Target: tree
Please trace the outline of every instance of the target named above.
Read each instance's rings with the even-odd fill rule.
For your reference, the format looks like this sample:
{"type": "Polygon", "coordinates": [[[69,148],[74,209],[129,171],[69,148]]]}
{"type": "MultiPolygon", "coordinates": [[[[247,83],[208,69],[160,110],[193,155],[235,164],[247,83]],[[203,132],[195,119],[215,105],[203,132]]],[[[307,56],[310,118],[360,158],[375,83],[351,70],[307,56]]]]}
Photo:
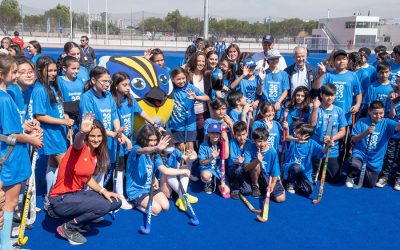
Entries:
{"type": "Polygon", "coordinates": [[[3,0],[0,5],[0,14],[1,12],[0,19],[0,29],[3,31],[4,35],[7,35],[10,28],[13,27],[22,20],[20,13],[18,1],[16,0],[3,0]]]}
{"type": "Polygon", "coordinates": [[[164,20],[166,24],[170,31],[174,32],[176,37],[177,37],[180,32],[181,34],[182,28],[182,20],[183,18],[179,11],[180,10],[175,10],[174,12],[168,13],[164,20]]]}

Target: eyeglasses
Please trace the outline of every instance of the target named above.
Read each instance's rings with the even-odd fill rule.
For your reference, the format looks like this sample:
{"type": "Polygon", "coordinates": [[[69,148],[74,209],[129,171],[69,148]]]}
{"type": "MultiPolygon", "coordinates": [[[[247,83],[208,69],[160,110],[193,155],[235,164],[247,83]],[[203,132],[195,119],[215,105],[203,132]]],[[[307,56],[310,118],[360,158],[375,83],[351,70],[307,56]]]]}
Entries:
{"type": "Polygon", "coordinates": [[[111,80],[96,80],[99,82],[103,85],[110,85],[114,82],[111,80]]]}
{"type": "Polygon", "coordinates": [[[36,74],[32,71],[26,71],[28,72],[23,72],[19,74],[21,75],[32,75],[36,74]]]}

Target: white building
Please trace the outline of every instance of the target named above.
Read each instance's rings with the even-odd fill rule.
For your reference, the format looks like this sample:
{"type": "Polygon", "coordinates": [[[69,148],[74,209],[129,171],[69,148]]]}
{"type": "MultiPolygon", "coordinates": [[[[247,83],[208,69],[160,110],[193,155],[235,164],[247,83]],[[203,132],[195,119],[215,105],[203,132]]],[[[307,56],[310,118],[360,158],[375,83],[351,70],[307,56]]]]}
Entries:
{"type": "Polygon", "coordinates": [[[388,47],[393,46],[400,44],[400,18],[396,18],[394,19],[382,19],[380,22],[378,37],[379,43],[380,44],[388,46],[388,47]]]}
{"type": "Polygon", "coordinates": [[[306,38],[309,39],[305,43],[309,46],[313,45],[316,49],[323,50],[329,50],[333,48],[354,49],[365,46],[370,47],[375,47],[375,42],[377,41],[378,31],[379,17],[375,16],[368,16],[354,15],[354,16],[334,18],[330,18],[320,19],[318,29],[313,29],[312,34],[312,38],[306,38]]]}

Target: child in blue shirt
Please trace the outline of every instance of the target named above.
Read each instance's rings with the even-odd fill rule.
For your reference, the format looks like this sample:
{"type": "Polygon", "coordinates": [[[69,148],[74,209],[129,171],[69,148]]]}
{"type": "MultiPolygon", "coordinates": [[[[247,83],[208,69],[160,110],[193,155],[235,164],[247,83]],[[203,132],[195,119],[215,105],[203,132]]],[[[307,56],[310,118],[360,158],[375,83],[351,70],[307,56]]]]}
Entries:
{"type": "Polygon", "coordinates": [[[266,69],[265,81],[261,82],[257,89],[257,94],[261,96],[262,101],[266,101],[273,104],[277,113],[277,119],[280,120],[281,116],[281,112],[282,104],[288,94],[289,88],[290,90],[289,80],[287,72],[279,69],[279,61],[281,56],[278,50],[274,49],[269,50],[266,58],[269,66],[267,70],[266,69]]]}
{"type": "Polygon", "coordinates": [[[383,63],[378,63],[377,68],[378,76],[378,80],[370,85],[368,87],[363,99],[362,108],[363,113],[367,114],[367,109],[369,104],[373,101],[378,100],[382,102],[385,106],[385,118],[389,114],[390,108],[390,99],[388,99],[389,93],[393,92],[393,88],[390,82],[389,78],[391,70],[390,64],[382,62],[383,63]]]}
{"type": "MultiPolygon", "coordinates": [[[[334,135],[332,139],[334,144],[330,150],[327,172],[327,181],[338,182],[340,178],[340,165],[338,160],[339,154],[339,140],[345,136],[346,130],[345,131],[346,123],[343,111],[342,109],[333,104],[335,100],[336,92],[336,87],[332,84],[327,84],[321,87],[321,103],[318,98],[314,100],[314,104],[310,118],[310,123],[314,128],[314,132],[311,138],[322,146],[323,145],[329,143],[329,134],[333,126],[335,127],[334,135]],[[327,127],[328,123],[329,119],[329,127],[327,127]]],[[[319,166],[320,158],[317,157],[313,159],[313,163],[315,174],[319,166]]]]}
{"type": "Polygon", "coordinates": [[[174,95],[174,105],[171,116],[167,124],[167,127],[171,132],[175,142],[179,144],[179,148],[182,152],[184,148],[185,143],[188,150],[193,150],[197,135],[196,128],[196,118],[194,108],[195,101],[200,101],[205,102],[209,100],[209,97],[192,84],[188,83],[185,71],[180,67],[175,67],[171,73],[171,80],[174,85],[173,93],[174,95]]]}
{"type": "MultiPolygon", "coordinates": [[[[187,210],[187,206],[186,201],[183,197],[183,192],[180,188],[179,181],[181,182],[182,186],[187,194],[189,203],[194,204],[198,202],[198,198],[187,193],[187,191],[189,180],[188,176],[170,176],[162,175],[160,182],[160,187],[163,192],[167,198],[171,198],[174,191],[180,197],[176,200],[175,204],[180,210],[185,212],[187,210]]],[[[161,156],[163,160],[164,164],[167,168],[179,169],[183,169],[187,168],[187,164],[193,162],[197,159],[197,155],[195,151],[191,150],[187,150],[183,154],[179,149],[175,147],[176,142],[171,138],[168,147],[161,152],[161,156]]],[[[162,136],[171,136],[171,132],[164,132],[162,136]]]]}
{"type": "Polygon", "coordinates": [[[360,176],[360,172],[363,164],[366,164],[366,170],[363,185],[370,188],[374,187],[378,179],[379,174],[382,169],[383,162],[389,139],[397,132],[400,130],[400,123],[387,118],[383,118],[384,114],[384,106],[382,102],[378,101],[374,101],[369,105],[368,112],[369,116],[361,119],[357,121],[352,131],[352,136],[351,140],[354,144],[352,155],[348,162],[349,168],[346,182],[346,186],[352,188],[354,184],[359,182],[355,179],[360,176]]]}
{"type": "Polygon", "coordinates": [[[268,131],[269,135],[267,141],[268,145],[273,148],[278,152],[279,152],[281,143],[281,136],[283,132],[283,129],[281,125],[277,121],[273,120],[275,116],[276,112],[275,111],[275,107],[272,103],[266,102],[261,102],[259,109],[259,112],[256,118],[256,120],[253,124],[251,128],[252,132],[253,131],[258,128],[266,128],[268,131]]]}
{"type": "MultiPolygon", "coordinates": [[[[224,160],[229,159],[229,142],[228,137],[226,132],[222,132],[222,127],[221,123],[212,123],[207,126],[208,140],[200,144],[198,156],[199,160],[201,180],[205,183],[204,190],[205,193],[210,194],[214,192],[216,187],[216,179],[221,179],[221,168],[220,170],[222,153],[221,150],[221,142],[223,137],[225,144],[224,160]]],[[[225,184],[224,186],[221,181],[221,183],[219,186],[219,190],[225,190],[226,193],[230,194],[230,188],[225,184]]]]}
{"type": "Polygon", "coordinates": [[[44,146],[44,155],[49,156],[48,160],[48,164],[46,172],[47,194],[49,194],[51,188],[55,182],[57,173],[56,173],[58,166],[62,159],[67,149],[67,135],[66,131],[68,126],[70,127],[74,124],[74,120],[65,117],[63,106],[63,100],[61,90],[58,84],[57,77],[57,69],[56,64],[52,58],[43,55],[37,62],[36,68],[37,70],[38,86],[34,88],[32,93],[33,105],[33,115],[40,123],[44,134],[43,138],[44,146]]]}
{"type": "Polygon", "coordinates": [[[352,115],[358,112],[361,106],[362,96],[360,83],[356,74],[353,72],[347,70],[348,66],[348,62],[347,53],[342,50],[337,50],[333,55],[335,70],[333,73],[327,72],[326,67],[321,63],[318,64],[320,72],[322,72],[316,81],[314,82],[313,89],[319,89],[323,85],[330,83],[334,84],[337,90],[334,104],[342,109],[345,114],[346,120],[347,122],[346,126],[351,124],[352,115]],[[353,106],[353,96],[356,100],[353,106]]]}
{"type": "MultiPolygon", "coordinates": [[[[313,169],[312,158],[322,158],[326,150],[323,151],[322,146],[313,140],[308,138],[312,136],[314,128],[310,125],[305,123],[300,123],[295,126],[294,135],[295,140],[292,140],[289,145],[287,150],[285,151],[284,176],[286,180],[286,187],[288,192],[293,194],[297,191],[307,196],[313,193],[313,182],[312,177],[313,169]]],[[[329,141],[326,145],[331,145],[329,141]]],[[[290,141],[289,137],[286,138],[290,141]]]]}
{"type": "Polygon", "coordinates": [[[287,121],[289,128],[289,133],[292,134],[297,124],[302,123],[308,123],[310,114],[311,96],[309,90],[304,86],[298,86],[293,92],[291,100],[287,104],[288,112],[287,121]]]}
{"type": "Polygon", "coordinates": [[[277,152],[274,148],[270,147],[267,141],[269,134],[267,128],[258,128],[253,131],[251,136],[253,143],[246,146],[244,154],[244,165],[243,169],[246,174],[243,175],[244,179],[242,183],[241,192],[244,195],[248,195],[251,193],[253,197],[258,197],[265,193],[267,189],[271,194],[272,199],[277,202],[285,202],[285,192],[280,180],[280,169],[278,156],[277,152]],[[271,183],[268,182],[270,175],[272,179],[271,183]]]}
{"type": "Polygon", "coordinates": [[[239,121],[243,121],[247,123],[251,123],[253,110],[251,106],[247,103],[245,98],[243,94],[240,90],[234,90],[229,93],[227,97],[227,101],[231,110],[229,112],[229,116],[231,119],[232,123],[238,122],[239,121]]]}
{"type": "MultiPolygon", "coordinates": [[[[6,199],[2,201],[3,203],[2,211],[4,212],[3,216],[2,227],[0,231],[0,241],[2,249],[12,249],[10,240],[13,217],[14,210],[18,204],[18,197],[21,187],[20,183],[29,178],[31,174],[28,143],[38,148],[43,146],[41,135],[36,135],[30,136],[24,134],[17,106],[11,97],[7,92],[7,86],[14,84],[18,77],[18,67],[14,59],[10,56],[0,55],[0,134],[14,137],[16,141],[15,147],[11,153],[0,166],[0,181],[2,181],[6,199]]],[[[4,156],[8,150],[10,146],[0,140],[0,155],[4,156]]]]}
{"type": "Polygon", "coordinates": [[[239,195],[241,184],[243,180],[242,176],[244,173],[243,167],[244,157],[244,151],[246,146],[250,144],[250,141],[248,137],[247,124],[243,121],[239,121],[234,123],[233,128],[234,134],[234,138],[230,141],[229,146],[230,155],[228,161],[227,175],[229,179],[231,190],[230,196],[234,199],[239,199],[239,195]]]}
{"type": "Polygon", "coordinates": [[[157,215],[161,212],[169,209],[169,203],[167,198],[163,192],[158,188],[159,184],[157,178],[155,178],[155,182],[152,184],[152,176],[157,169],[164,175],[169,176],[174,176],[181,175],[190,176],[190,171],[187,169],[180,169],[168,168],[164,165],[159,153],[168,147],[170,136],[162,137],[155,127],[149,124],[144,124],[137,133],[136,145],[134,145],[128,157],[126,173],[126,191],[128,198],[139,211],[146,213],[146,209],[149,201],[149,194],[151,185],[155,185],[156,190],[154,193],[152,208],[152,214],[157,215]]]}
{"type": "Polygon", "coordinates": [[[116,183],[115,192],[120,195],[122,203],[121,209],[131,209],[132,207],[126,200],[124,197],[124,183],[123,181],[127,157],[129,152],[132,147],[131,141],[133,136],[134,116],[139,115],[144,119],[151,124],[154,124],[153,119],[144,112],[130,92],[130,79],[128,74],[124,72],[117,72],[112,77],[112,83],[110,89],[110,91],[113,97],[117,107],[117,112],[120,124],[124,129],[122,133],[128,139],[125,144],[120,145],[120,151],[116,161],[120,161],[116,170],[116,183]]]}
{"type": "Polygon", "coordinates": [[[243,61],[243,74],[237,78],[232,82],[230,87],[232,90],[236,89],[241,90],[246,99],[247,103],[252,106],[253,110],[257,109],[259,101],[257,90],[258,86],[264,82],[265,77],[265,73],[263,69],[258,70],[257,74],[255,74],[256,62],[252,58],[248,58],[243,61]]]}
{"type": "MultiPolygon", "coordinates": [[[[229,136],[232,131],[233,131],[233,123],[229,116],[229,115],[226,114],[227,108],[227,104],[225,100],[221,98],[218,98],[213,100],[209,103],[210,109],[210,115],[211,117],[205,120],[204,125],[205,128],[208,128],[209,125],[215,123],[219,123],[223,126],[227,128],[227,132],[229,136]]],[[[204,140],[207,141],[208,132],[206,129],[204,132],[205,138],[204,140]]]]}

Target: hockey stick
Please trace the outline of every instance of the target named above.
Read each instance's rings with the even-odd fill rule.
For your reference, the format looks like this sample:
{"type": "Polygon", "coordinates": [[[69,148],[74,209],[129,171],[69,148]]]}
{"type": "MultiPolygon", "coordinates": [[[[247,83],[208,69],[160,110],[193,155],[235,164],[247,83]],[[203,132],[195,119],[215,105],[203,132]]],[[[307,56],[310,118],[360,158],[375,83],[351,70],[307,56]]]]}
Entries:
{"type": "Polygon", "coordinates": [[[151,185],[150,190],[148,203],[147,208],[147,214],[145,218],[144,226],[141,226],[140,228],[140,232],[143,234],[149,234],[151,230],[151,225],[152,211],[152,207],[154,192],[154,186],[153,184],[155,180],[155,172],[153,169],[151,185]]]}
{"type": "Polygon", "coordinates": [[[199,221],[189,201],[189,198],[181,182],[180,176],[177,176],[179,184],[179,186],[183,196],[186,203],[187,209],[187,214],[189,215],[190,219],[190,224],[194,225],[195,226],[199,225],[199,221]]]}
{"type": "MultiPolygon", "coordinates": [[[[230,194],[226,192],[225,187],[226,184],[225,179],[225,141],[221,133],[221,180],[220,191],[223,198],[230,198],[230,194]]],[[[222,133],[226,132],[226,128],[224,127],[222,127],[222,133]]]]}
{"type": "MultiPolygon", "coordinates": [[[[368,158],[368,154],[371,142],[372,136],[372,134],[370,134],[368,138],[367,146],[366,151],[366,158],[362,166],[360,173],[358,184],[353,186],[354,189],[360,189],[363,185],[363,183],[365,175],[367,164],[368,158]]],[[[375,123],[372,123],[371,126],[375,126],[375,123]]]]}
{"type": "Polygon", "coordinates": [[[257,209],[254,208],[252,204],[248,201],[246,197],[240,193],[239,192],[239,197],[240,199],[246,206],[250,211],[257,214],[261,213],[261,210],[257,209]]]}
{"type": "Polygon", "coordinates": [[[69,141],[71,147],[72,144],[73,146],[73,133],[72,126],[68,126],[69,141]]]}
{"type": "MultiPolygon", "coordinates": [[[[326,155],[324,162],[320,184],[317,198],[312,201],[313,204],[316,204],[320,202],[322,198],[324,189],[324,185],[325,181],[327,168],[329,159],[329,155],[331,150],[331,147],[329,147],[327,152],[326,155]]],[[[330,140],[332,140],[334,132],[335,126],[333,124],[330,136],[330,140]]]]}
{"type": "MultiPolygon", "coordinates": [[[[31,195],[32,195],[31,189],[32,181],[31,177],[29,178],[28,178],[26,182],[26,186],[24,196],[24,204],[21,221],[18,236],[17,242],[18,246],[22,246],[26,244],[28,240],[28,236],[24,236],[26,225],[27,219],[29,211],[31,195]]],[[[32,152],[31,161],[32,167],[34,170],[36,162],[37,154],[36,150],[33,150],[32,152]]],[[[34,175],[34,172],[31,174],[34,175]]]]}
{"type": "MultiPolygon", "coordinates": [[[[322,157],[319,162],[317,171],[314,178],[313,184],[316,185],[318,181],[318,178],[322,163],[322,159],[323,161],[322,157]]],[[[328,115],[328,121],[327,123],[325,132],[324,137],[326,137],[327,136],[330,123],[331,115],[328,115]]],[[[324,145],[325,147],[325,142],[324,145]]]]}
{"type": "Polygon", "coordinates": [[[266,222],[268,220],[269,212],[269,207],[270,197],[271,191],[270,193],[269,188],[272,182],[272,176],[270,176],[269,179],[269,181],[266,192],[266,196],[263,208],[261,214],[262,215],[257,215],[257,220],[261,222],[266,222]]]}
{"type": "Polygon", "coordinates": [[[30,180],[29,187],[30,185],[31,194],[29,212],[29,218],[26,223],[26,228],[29,229],[31,228],[36,219],[36,212],[37,214],[36,207],[36,184],[35,175],[36,163],[38,156],[38,155],[37,151],[33,149],[34,150],[31,162],[32,173],[29,182],[30,180]]]}
{"type": "MultiPolygon", "coordinates": [[[[110,175],[109,179],[110,177],[111,179],[111,174],[113,174],[113,190],[115,193],[116,189],[117,174],[117,170],[119,167],[119,163],[120,145],[117,141],[116,158],[116,160],[114,169],[110,175]]],[[[115,221],[115,210],[113,211],[111,211],[110,215],[113,221],[114,219],[115,221]]],[[[107,183],[108,181],[107,179],[107,182],[105,180],[104,185],[105,187],[107,183]]]]}
{"type": "MultiPolygon", "coordinates": [[[[284,153],[285,145],[286,135],[287,137],[286,132],[287,132],[285,128],[283,131],[283,133],[281,145],[281,157],[280,161],[281,166],[283,166],[284,160],[284,153]]],[[[287,108],[286,108],[284,112],[283,122],[286,122],[287,120],[288,112],[289,112],[287,108]]]]}

